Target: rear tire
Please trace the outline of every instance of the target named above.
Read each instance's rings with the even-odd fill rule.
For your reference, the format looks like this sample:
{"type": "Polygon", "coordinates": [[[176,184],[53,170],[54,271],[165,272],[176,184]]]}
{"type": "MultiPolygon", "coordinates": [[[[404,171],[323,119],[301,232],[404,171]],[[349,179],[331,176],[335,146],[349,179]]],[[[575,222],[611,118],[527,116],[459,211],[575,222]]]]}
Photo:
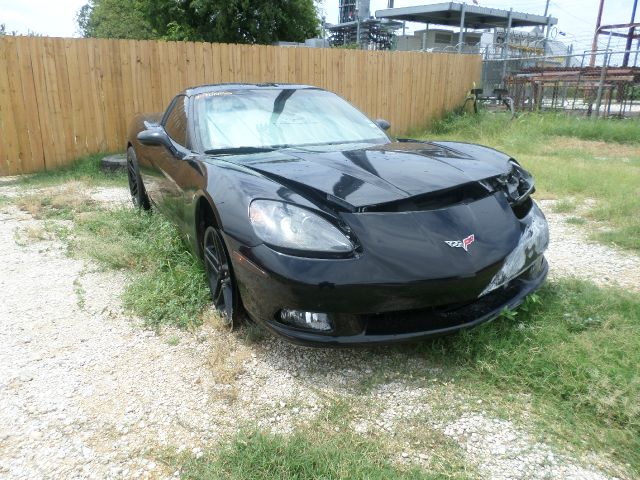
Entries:
{"type": "Polygon", "coordinates": [[[127,150],[127,168],[129,187],[133,203],[137,208],[150,211],[151,205],[148,197],[140,174],[138,161],[134,149],[130,146],[127,150]]]}

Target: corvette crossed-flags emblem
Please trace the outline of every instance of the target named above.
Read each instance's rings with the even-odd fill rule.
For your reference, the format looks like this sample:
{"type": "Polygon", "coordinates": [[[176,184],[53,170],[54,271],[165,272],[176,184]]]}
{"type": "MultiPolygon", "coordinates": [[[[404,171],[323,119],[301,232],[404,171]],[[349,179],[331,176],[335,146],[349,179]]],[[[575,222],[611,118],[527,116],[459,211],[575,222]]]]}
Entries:
{"type": "Polygon", "coordinates": [[[470,234],[470,235],[460,241],[460,240],[449,241],[445,241],[445,243],[452,247],[457,248],[462,248],[466,251],[468,251],[468,247],[475,241],[475,237],[474,234],[470,234]]]}

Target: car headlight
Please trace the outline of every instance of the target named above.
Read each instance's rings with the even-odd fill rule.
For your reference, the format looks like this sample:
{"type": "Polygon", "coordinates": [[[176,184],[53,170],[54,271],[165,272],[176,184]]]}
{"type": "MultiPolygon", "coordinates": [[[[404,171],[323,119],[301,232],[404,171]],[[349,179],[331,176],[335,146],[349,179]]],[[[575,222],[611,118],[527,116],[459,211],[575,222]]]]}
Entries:
{"type": "Polygon", "coordinates": [[[344,254],[353,251],[354,247],[350,240],[336,227],[320,216],[308,210],[284,202],[268,200],[254,200],[250,206],[249,213],[250,221],[257,236],[265,243],[269,245],[295,251],[319,252],[333,254],[344,254]]]}

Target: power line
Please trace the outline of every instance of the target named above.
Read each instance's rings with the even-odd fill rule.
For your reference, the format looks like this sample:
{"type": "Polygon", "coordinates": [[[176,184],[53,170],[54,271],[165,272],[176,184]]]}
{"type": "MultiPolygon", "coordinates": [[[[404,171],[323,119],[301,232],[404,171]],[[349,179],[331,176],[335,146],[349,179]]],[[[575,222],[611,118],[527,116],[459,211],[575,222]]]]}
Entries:
{"type": "Polygon", "coordinates": [[[588,21],[580,17],[575,15],[576,14],[565,9],[558,4],[552,1],[551,4],[557,8],[570,15],[577,20],[586,24],[592,27],[595,25],[592,21],[588,21]]]}

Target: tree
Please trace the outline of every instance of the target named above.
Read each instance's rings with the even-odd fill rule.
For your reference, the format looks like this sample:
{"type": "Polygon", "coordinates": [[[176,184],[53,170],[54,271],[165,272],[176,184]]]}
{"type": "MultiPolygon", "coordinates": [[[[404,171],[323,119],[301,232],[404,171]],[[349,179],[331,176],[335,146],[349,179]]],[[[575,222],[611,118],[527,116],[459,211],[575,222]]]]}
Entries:
{"type": "Polygon", "coordinates": [[[76,18],[80,33],[85,37],[108,38],[118,38],[149,39],[158,37],[152,29],[143,12],[143,1],[135,0],[88,0],[90,1],[79,9],[76,18]]]}
{"type": "Polygon", "coordinates": [[[278,41],[303,41],[318,34],[319,23],[316,6],[313,0],[90,0],[78,11],[77,22],[81,33],[86,37],[131,38],[141,39],[152,38],[216,42],[269,44],[278,41]]]}

